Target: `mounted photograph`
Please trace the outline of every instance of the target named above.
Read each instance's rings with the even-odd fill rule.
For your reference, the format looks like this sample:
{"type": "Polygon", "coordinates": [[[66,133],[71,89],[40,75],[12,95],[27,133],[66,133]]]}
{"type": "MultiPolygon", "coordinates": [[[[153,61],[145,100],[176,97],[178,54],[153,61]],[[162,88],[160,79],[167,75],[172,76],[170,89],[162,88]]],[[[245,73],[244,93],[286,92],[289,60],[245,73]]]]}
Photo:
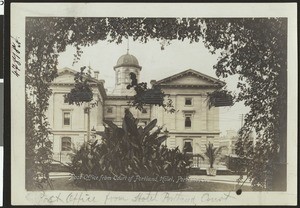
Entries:
{"type": "Polygon", "coordinates": [[[297,107],[291,104],[298,98],[295,93],[297,80],[296,47],[295,17],[293,4],[256,4],[248,4],[259,9],[255,12],[247,10],[247,4],[182,4],[182,8],[177,4],[118,4],[89,3],[85,4],[65,3],[25,4],[14,2],[11,6],[11,78],[12,116],[11,120],[12,204],[17,205],[218,205],[226,204],[237,205],[266,205],[277,204],[286,205],[296,203],[297,195],[294,183],[297,178],[297,168],[295,159],[297,150],[296,117],[297,107]],[[239,9],[246,12],[229,15],[228,10],[221,12],[223,7],[239,9]],[[212,16],[208,7],[220,11],[220,16],[212,16]],[[281,13],[276,13],[269,7],[282,8],[281,13]],[[142,10],[148,7],[149,11],[142,15],[142,10]],[[270,199],[264,198],[267,193],[270,199]]]}

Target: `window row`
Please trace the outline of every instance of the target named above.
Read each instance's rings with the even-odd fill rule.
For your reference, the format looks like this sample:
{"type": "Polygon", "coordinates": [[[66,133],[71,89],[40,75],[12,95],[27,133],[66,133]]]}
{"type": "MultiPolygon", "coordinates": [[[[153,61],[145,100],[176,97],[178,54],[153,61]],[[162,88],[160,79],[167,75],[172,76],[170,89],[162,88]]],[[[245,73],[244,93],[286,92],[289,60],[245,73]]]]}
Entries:
{"type": "MultiPolygon", "coordinates": [[[[70,126],[71,124],[71,116],[70,112],[64,112],[63,115],[63,125],[66,126],[70,126]]],[[[185,117],[185,128],[191,128],[192,125],[191,114],[186,114],[185,117]]]]}
{"type": "MultiPolygon", "coordinates": [[[[185,101],[185,106],[192,106],[192,98],[186,98],[185,101]]],[[[113,113],[113,107],[107,107],[106,110],[106,112],[110,114],[113,113]]],[[[147,109],[142,109],[141,113],[142,112],[144,114],[148,113],[147,109]]]]}
{"type": "MultiPolygon", "coordinates": [[[[113,113],[113,107],[107,107],[106,109],[106,113],[111,114],[113,113]]],[[[146,109],[142,109],[142,111],[141,111],[143,114],[147,114],[148,112],[148,110],[146,109]]],[[[125,114],[125,110],[129,108],[125,108],[124,112],[125,114]]]]}
{"type": "MultiPolygon", "coordinates": [[[[71,124],[71,113],[69,112],[63,112],[63,126],[70,126],[71,124]]],[[[185,128],[191,128],[192,126],[192,118],[191,120],[192,114],[185,114],[185,123],[184,121],[185,128]]],[[[147,113],[147,111],[145,108],[143,112],[142,110],[142,113],[147,113]]],[[[111,112],[112,109],[108,108],[108,112],[111,112]]]]}
{"type": "MultiPolygon", "coordinates": [[[[185,153],[193,153],[193,141],[190,139],[185,139],[183,142],[183,150],[181,150],[185,153]]],[[[214,136],[207,136],[207,138],[214,138],[214,136]]]]}

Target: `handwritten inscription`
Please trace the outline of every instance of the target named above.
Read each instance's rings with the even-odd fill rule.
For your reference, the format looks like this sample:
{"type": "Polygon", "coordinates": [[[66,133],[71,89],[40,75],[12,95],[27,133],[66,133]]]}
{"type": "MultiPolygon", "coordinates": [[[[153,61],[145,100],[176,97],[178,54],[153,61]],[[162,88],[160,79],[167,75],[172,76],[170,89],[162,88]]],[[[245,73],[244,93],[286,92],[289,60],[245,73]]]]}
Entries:
{"type": "Polygon", "coordinates": [[[92,203],[96,202],[95,197],[87,193],[79,192],[72,193],[74,192],[72,192],[68,194],[63,196],[61,193],[53,194],[55,195],[47,194],[45,192],[41,194],[39,202],[41,204],[71,204],[75,205],[92,203]]]}
{"type": "Polygon", "coordinates": [[[157,201],[157,198],[158,192],[150,192],[146,193],[138,193],[138,195],[134,197],[133,196],[132,202],[150,202],[157,201]]]}
{"type": "Polygon", "coordinates": [[[171,203],[178,203],[178,202],[182,203],[191,204],[195,204],[195,200],[196,196],[195,195],[193,196],[185,196],[180,192],[175,194],[168,193],[164,193],[162,201],[164,202],[171,203]]]}
{"type": "Polygon", "coordinates": [[[12,66],[12,72],[15,76],[19,77],[20,76],[19,71],[20,73],[20,68],[21,64],[20,59],[20,50],[21,44],[18,37],[11,37],[11,50],[12,66]]]}
{"type": "Polygon", "coordinates": [[[230,195],[232,193],[230,192],[227,193],[223,193],[224,195],[220,197],[212,196],[208,193],[203,194],[201,198],[201,201],[204,202],[221,202],[226,201],[230,198],[234,199],[236,198],[230,195]]]}
{"type": "Polygon", "coordinates": [[[196,195],[185,195],[181,192],[176,193],[160,192],[139,192],[131,195],[130,198],[113,193],[108,193],[106,196],[104,204],[116,204],[129,202],[127,203],[130,204],[130,202],[135,203],[141,204],[154,203],[161,203],[159,202],[173,204],[179,203],[192,204],[196,204],[195,199],[196,201],[196,195]]]}
{"type": "MultiPolygon", "coordinates": [[[[38,204],[44,204],[53,205],[58,204],[65,205],[115,205],[120,204],[124,205],[137,204],[182,204],[191,205],[212,204],[216,203],[225,202],[230,199],[236,199],[236,197],[232,196],[231,192],[218,194],[214,193],[198,193],[190,194],[182,192],[138,192],[126,193],[108,192],[104,195],[100,195],[92,193],[82,191],[80,192],[71,192],[67,193],[63,192],[50,193],[45,192],[41,192],[34,201],[38,204]]],[[[26,197],[31,200],[33,199],[30,195],[26,197]]]]}
{"type": "Polygon", "coordinates": [[[105,204],[115,203],[118,204],[118,202],[125,202],[129,200],[125,197],[124,196],[120,196],[112,194],[110,192],[106,195],[104,203],[105,204]]]}

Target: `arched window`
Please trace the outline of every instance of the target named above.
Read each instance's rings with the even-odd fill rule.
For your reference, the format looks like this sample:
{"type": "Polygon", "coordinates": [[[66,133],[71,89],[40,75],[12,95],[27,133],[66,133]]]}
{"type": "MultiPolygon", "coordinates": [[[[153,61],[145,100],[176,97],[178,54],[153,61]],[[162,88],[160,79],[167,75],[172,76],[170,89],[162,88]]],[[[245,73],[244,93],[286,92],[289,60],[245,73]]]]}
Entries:
{"type": "Polygon", "coordinates": [[[120,84],[121,82],[121,72],[119,70],[117,73],[117,84],[120,84]]]}
{"type": "Polygon", "coordinates": [[[130,83],[130,73],[128,67],[125,71],[125,83],[130,83]]]}
{"type": "Polygon", "coordinates": [[[183,152],[186,153],[193,153],[192,140],[184,140],[183,152]]]}
{"type": "Polygon", "coordinates": [[[70,151],[71,149],[71,138],[69,137],[62,137],[61,142],[61,151],[70,151]]]}

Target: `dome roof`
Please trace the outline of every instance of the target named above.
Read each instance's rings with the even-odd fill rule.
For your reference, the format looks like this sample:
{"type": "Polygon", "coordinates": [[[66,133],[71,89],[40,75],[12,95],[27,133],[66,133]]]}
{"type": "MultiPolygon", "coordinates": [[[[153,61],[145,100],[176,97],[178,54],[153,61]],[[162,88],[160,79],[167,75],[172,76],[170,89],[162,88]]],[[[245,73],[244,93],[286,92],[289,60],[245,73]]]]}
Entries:
{"type": "Polygon", "coordinates": [[[132,66],[140,68],[142,67],[138,65],[140,64],[139,63],[136,57],[128,53],[123,55],[118,59],[116,66],[113,68],[124,66],[132,66]]]}

